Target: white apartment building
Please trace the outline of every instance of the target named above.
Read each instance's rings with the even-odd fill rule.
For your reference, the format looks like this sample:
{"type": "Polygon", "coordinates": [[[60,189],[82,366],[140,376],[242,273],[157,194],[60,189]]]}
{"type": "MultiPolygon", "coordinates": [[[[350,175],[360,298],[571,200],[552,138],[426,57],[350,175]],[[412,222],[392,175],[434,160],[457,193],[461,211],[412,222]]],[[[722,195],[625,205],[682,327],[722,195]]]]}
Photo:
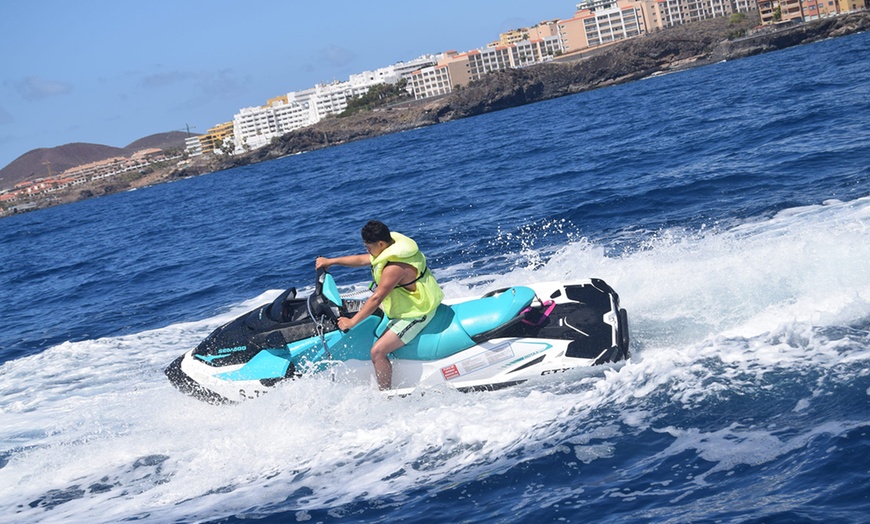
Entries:
{"type": "Polygon", "coordinates": [[[557,31],[554,35],[538,39],[530,40],[529,41],[533,49],[538,62],[548,61],[564,52],[561,39],[557,31]]]}
{"type": "Polygon", "coordinates": [[[435,55],[424,55],[416,59],[406,62],[399,62],[390,66],[372,71],[367,71],[354,75],[350,75],[349,80],[352,84],[358,85],[363,84],[374,85],[382,83],[389,84],[396,84],[402,79],[410,80],[412,74],[419,69],[436,65],[437,61],[435,55]]]}
{"type": "Polygon", "coordinates": [[[263,147],[277,137],[299,128],[314,124],[329,115],[340,113],[345,110],[349,99],[366,94],[373,86],[381,84],[396,84],[403,78],[408,78],[412,72],[423,66],[435,64],[434,56],[428,55],[408,62],[403,62],[373,71],[367,71],[350,76],[348,81],[317,85],[308,89],[290,93],[269,101],[266,105],[241,109],[233,118],[233,130],[236,153],[263,147]]]}
{"type": "Polygon", "coordinates": [[[191,157],[203,155],[202,146],[198,136],[194,136],[185,138],[185,152],[191,157]]]}
{"type": "Polygon", "coordinates": [[[307,103],[292,102],[288,94],[264,106],[243,108],[233,117],[233,135],[236,153],[262,147],[268,144],[274,138],[296,129],[315,123],[313,108],[307,103]]]}
{"type": "Polygon", "coordinates": [[[757,9],[757,0],[731,0],[732,10],[734,12],[748,12],[757,9]]]}
{"type": "Polygon", "coordinates": [[[431,54],[427,55],[424,55],[413,60],[405,62],[399,62],[391,66],[399,76],[400,78],[409,80],[414,71],[416,71],[424,67],[428,67],[436,64],[437,62],[435,55],[431,54]]]}

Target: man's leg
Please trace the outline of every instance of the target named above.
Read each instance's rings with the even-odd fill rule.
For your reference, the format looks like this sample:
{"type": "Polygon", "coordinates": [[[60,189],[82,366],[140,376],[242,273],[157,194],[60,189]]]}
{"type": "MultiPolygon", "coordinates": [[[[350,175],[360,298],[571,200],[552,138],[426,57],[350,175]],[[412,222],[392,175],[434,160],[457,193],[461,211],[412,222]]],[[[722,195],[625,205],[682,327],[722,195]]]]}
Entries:
{"type": "Polygon", "coordinates": [[[371,358],[379,388],[382,391],[391,389],[392,375],[392,368],[387,355],[405,345],[397,334],[388,329],[384,333],[373,345],[371,351],[371,358]]]}

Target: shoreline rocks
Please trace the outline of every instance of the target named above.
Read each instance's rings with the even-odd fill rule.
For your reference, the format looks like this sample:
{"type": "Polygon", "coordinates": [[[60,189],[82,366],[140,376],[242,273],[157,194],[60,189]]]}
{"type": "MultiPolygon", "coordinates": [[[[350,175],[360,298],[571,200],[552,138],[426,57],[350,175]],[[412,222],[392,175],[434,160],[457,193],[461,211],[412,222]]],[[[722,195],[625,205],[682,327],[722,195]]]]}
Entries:
{"type": "Polygon", "coordinates": [[[122,183],[107,182],[82,188],[76,193],[55,196],[50,200],[38,202],[36,207],[41,208],[256,163],[363,139],[404,131],[560,97],[640,79],[656,74],[682,70],[728,60],[735,60],[799,45],[861,32],[870,29],[870,12],[863,11],[776,29],[754,27],[758,19],[755,13],[733,23],[729,18],[718,18],[681,26],[616,43],[607,47],[579,54],[562,56],[551,62],[520,69],[498,71],[442,97],[403,103],[395,106],[361,112],[346,118],[330,117],[277,138],[269,145],[249,153],[223,158],[198,158],[182,169],[165,168],[135,180],[127,180],[122,183]]]}

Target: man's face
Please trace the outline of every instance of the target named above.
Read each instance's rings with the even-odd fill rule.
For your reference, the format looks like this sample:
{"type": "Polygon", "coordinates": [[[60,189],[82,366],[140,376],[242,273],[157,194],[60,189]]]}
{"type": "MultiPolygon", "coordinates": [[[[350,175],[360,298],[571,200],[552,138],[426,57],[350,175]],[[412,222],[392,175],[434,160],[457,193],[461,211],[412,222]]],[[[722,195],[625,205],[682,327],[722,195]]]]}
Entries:
{"type": "Polygon", "coordinates": [[[363,242],[367,252],[373,257],[378,257],[388,246],[386,242],[382,241],[378,241],[374,243],[363,242]]]}

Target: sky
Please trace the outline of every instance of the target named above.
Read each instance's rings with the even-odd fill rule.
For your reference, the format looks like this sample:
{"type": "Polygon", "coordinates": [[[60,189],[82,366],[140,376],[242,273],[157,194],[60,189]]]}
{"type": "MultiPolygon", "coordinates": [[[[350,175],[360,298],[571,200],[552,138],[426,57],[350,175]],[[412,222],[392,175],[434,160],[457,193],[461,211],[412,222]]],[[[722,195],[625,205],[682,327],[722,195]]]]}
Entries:
{"type": "Polygon", "coordinates": [[[122,147],[151,134],[179,130],[203,133],[218,123],[230,121],[241,108],[266,104],[267,99],[335,80],[346,81],[350,75],[449,50],[466,51],[485,46],[507,30],[534,25],[540,21],[572,17],[577,0],[441,0],[428,2],[323,0],[316,2],[269,0],[153,0],[146,2],[119,0],[0,0],[0,169],[31,150],[82,142],[122,147]]]}

